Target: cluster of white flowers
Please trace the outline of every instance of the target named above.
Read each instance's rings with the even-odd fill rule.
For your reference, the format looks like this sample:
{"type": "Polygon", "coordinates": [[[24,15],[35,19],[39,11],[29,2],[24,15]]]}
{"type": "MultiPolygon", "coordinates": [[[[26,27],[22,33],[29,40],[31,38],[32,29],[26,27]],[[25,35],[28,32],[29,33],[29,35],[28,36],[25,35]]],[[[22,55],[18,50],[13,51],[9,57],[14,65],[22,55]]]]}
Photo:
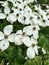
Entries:
{"type": "MultiPolygon", "coordinates": [[[[23,0],[25,1],[21,0],[8,0],[4,2],[1,2],[1,4],[4,8],[4,12],[3,13],[1,9],[0,12],[0,19],[4,19],[3,20],[5,19],[12,24],[5,26],[4,30],[2,33],[0,30],[0,48],[2,51],[6,50],[9,46],[9,42],[12,42],[16,45],[20,45],[25,44],[23,45],[27,46],[27,52],[26,50],[27,57],[31,59],[35,57],[35,55],[38,55],[38,49],[41,48],[37,45],[38,43],[39,34],[40,26],[44,27],[49,26],[49,6],[48,6],[44,4],[45,5],[47,9],[46,10],[42,10],[41,6],[40,5],[36,5],[34,6],[35,10],[36,11],[32,11],[32,9],[27,5],[34,2],[36,0],[23,0]],[[17,21],[22,24],[25,25],[27,25],[22,29],[24,30],[19,30],[15,33],[12,33],[13,29],[13,25],[11,25],[15,22],[17,22],[17,21]],[[11,8],[9,7],[9,3],[10,1],[13,5],[13,7],[11,8]],[[12,13],[10,12],[13,11],[12,13]]],[[[44,48],[42,51],[45,53],[44,48]]]]}

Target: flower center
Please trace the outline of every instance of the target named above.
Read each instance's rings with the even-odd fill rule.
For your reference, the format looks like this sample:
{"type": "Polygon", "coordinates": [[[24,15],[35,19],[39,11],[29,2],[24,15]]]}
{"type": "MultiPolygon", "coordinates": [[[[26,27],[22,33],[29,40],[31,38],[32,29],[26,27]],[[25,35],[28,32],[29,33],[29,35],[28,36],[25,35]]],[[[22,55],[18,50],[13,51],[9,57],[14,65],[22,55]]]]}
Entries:
{"type": "Polygon", "coordinates": [[[24,20],[26,20],[26,17],[24,17],[24,20]]]}
{"type": "Polygon", "coordinates": [[[33,27],[33,30],[36,30],[36,27],[33,27]]]}
{"type": "Polygon", "coordinates": [[[35,44],[32,44],[32,47],[35,47],[35,44]]]}
{"type": "Polygon", "coordinates": [[[24,37],[25,33],[25,32],[23,32],[22,34],[24,37]]]}
{"type": "Polygon", "coordinates": [[[17,17],[19,17],[19,14],[16,14],[17,17]]]}
{"type": "Polygon", "coordinates": [[[39,15],[37,18],[38,19],[40,19],[39,15]]]}
{"type": "Polygon", "coordinates": [[[43,20],[43,23],[45,23],[45,20],[43,20]]]}
{"type": "Polygon", "coordinates": [[[48,15],[49,15],[49,13],[45,14],[48,15]]]}
{"type": "Polygon", "coordinates": [[[21,7],[20,10],[21,11],[22,11],[21,7]]]}
{"type": "Polygon", "coordinates": [[[8,35],[5,35],[4,38],[7,39],[8,37],[8,35]]]}
{"type": "Polygon", "coordinates": [[[8,14],[5,15],[8,16],[8,14]]]}
{"type": "Polygon", "coordinates": [[[34,17],[30,17],[30,20],[34,19],[32,18],[34,17]]]}
{"type": "Polygon", "coordinates": [[[36,10],[34,11],[38,13],[38,10],[36,10]]]}
{"type": "Polygon", "coordinates": [[[5,44],[2,45],[5,46],[5,44]]]}
{"type": "Polygon", "coordinates": [[[17,5],[16,8],[17,9],[18,9],[17,5]]]}
{"type": "Polygon", "coordinates": [[[23,7],[26,8],[26,6],[23,7]]]}
{"type": "Polygon", "coordinates": [[[41,17],[43,18],[42,14],[41,17]]]}

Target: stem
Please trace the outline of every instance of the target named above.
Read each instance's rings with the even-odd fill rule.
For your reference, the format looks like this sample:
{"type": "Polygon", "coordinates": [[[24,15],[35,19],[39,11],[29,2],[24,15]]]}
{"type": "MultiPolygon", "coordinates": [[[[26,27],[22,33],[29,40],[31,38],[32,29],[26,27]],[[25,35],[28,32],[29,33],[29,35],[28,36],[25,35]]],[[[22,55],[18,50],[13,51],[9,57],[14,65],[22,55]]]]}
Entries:
{"type": "Polygon", "coordinates": [[[42,65],[44,65],[44,54],[42,57],[42,65]]]}

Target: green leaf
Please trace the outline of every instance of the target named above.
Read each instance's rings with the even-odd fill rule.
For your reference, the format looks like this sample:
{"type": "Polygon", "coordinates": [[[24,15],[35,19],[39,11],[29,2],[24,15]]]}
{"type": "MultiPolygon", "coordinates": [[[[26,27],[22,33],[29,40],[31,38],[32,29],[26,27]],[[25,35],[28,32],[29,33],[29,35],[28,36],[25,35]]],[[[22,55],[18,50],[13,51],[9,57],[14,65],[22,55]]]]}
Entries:
{"type": "Polygon", "coordinates": [[[49,3],[48,0],[37,0],[39,4],[43,4],[47,3],[48,4],[49,3]]]}
{"type": "Polygon", "coordinates": [[[22,50],[19,46],[18,49],[18,55],[22,55],[22,50]]]}
{"type": "Polygon", "coordinates": [[[29,60],[23,65],[36,65],[36,64],[33,60],[29,60]]]}
{"type": "Polygon", "coordinates": [[[20,55],[16,57],[14,61],[15,65],[20,65],[24,64],[25,60],[24,56],[22,55],[20,55]]]}
{"type": "Polygon", "coordinates": [[[47,38],[43,35],[41,35],[39,39],[38,45],[42,47],[47,51],[49,52],[49,38],[47,38]]]}
{"type": "Polygon", "coordinates": [[[23,25],[17,21],[13,23],[13,31],[16,32],[17,30],[24,29],[22,28],[26,25],[23,25]]]}
{"type": "Polygon", "coordinates": [[[41,46],[43,46],[46,41],[45,37],[42,35],[39,37],[38,45],[41,46]]]}
{"type": "Polygon", "coordinates": [[[47,59],[46,61],[45,59],[44,65],[49,65],[49,59],[47,59]]]}
{"type": "Polygon", "coordinates": [[[9,7],[12,8],[13,6],[14,5],[10,2],[7,3],[9,3],[9,7]]]}
{"type": "Polygon", "coordinates": [[[47,27],[43,28],[41,31],[40,29],[40,34],[41,32],[44,36],[49,37],[49,27],[47,27]]]}
{"type": "Polygon", "coordinates": [[[42,65],[42,61],[41,57],[37,56],[34,58],[34,60],[36,64],[37,65],[42,65]]]}
{"type": "Polygon", "coordinates": [[[7,58],[7,54],[4,52],[0,51],[0,63],[2,60],[7,58]]]}
{"type": "Polygon", "coordinates": [[[10,48],[6,51],[7,55],[7,58],[9,62],[14,62],[12,61],[16,58],[17,54],[17,49],[13,44],[13,48],[11,45],[10,48]]]}
{"type": "Polygon", "coordinates": [[[40,56],[36,56],[34,59],[30,60],[29,60],[23,65],[42,65],[42,60],[40,56]]]}

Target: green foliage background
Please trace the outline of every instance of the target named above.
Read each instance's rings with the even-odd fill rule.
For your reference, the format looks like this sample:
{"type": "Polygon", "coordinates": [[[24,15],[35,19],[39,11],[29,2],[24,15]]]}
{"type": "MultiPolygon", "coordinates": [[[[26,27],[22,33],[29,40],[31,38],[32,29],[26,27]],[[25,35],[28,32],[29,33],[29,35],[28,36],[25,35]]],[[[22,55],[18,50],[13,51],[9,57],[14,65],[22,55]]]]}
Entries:
{"type": "MultiPolygon", "coordinates": [[[[40,34],[39,33],[40,36],[38,40],[38,45],[42,47],[41,48],[43,47],[46,51],[47,52],[44,56],[41,50],[40,48],[39,51],[39,56],[36,56],[34,59],[30,60],[29,59],[27,60],[26,61],[24,57],[26,56],[26,47],[23,45],[19,46],[15,46],[12,42],[12,45],[10,42],[10,45],[8,49],[2,52],[1,50],[0,53],[0,65],[7,65],[5,64],[9,62],[9,65],[49,65],[49,27],[44,27],[46,28],[41,28],[40,32],[39,30],[40,34]]],[[[19,23],[16,21],[13,25],[14,27],[13,32],[15,32],[20,29],[23,29],[24,26],[26,26],[19,23]]],[[[0,20],[0,30],[3,31],[4,27],[9,24],[11,23],[9,23],[5,20],[0,20]]],[[[40,4],[42,7],[42,4],[48,4],[49,6],[49,0],[38,0],[38,2],[37,3],[33,3],[32,6],[36,4],[40,4]]],[[[12,5],[13,4],[9,3],[9,7],[12,7],[12,5]]],[[[1,4],[0,3],[0,8],[2,8],[1,4]]],[[[6,0],[2,0],[0,1],[4,1],[6,0]]],[[[33,8],[32,7],[32,9],[33,9],[33,8]]]]}

